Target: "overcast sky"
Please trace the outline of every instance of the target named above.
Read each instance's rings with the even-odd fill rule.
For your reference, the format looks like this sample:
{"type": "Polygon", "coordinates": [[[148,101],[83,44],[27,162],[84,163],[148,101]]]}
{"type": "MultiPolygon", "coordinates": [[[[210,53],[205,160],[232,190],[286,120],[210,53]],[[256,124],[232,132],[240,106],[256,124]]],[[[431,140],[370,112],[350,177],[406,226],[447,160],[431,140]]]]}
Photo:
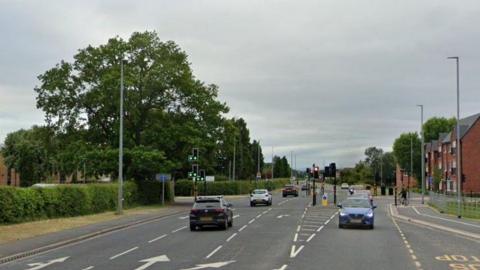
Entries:
{"type": "Polygon", "coordinates": [[[162,40],[173,40],[187,52],[196,76],[203,81],[220,85],[220,99],[228,103],[232,116],[246,118],[253,139],[260,139],[266,156],[270,160],[272,145],[276,154],[289,156],[292,150],[297,156],[297,167],[303,168],[314,162],[321,164],[334,161],[341,167],[354,165],[362,157],[365,147],[376,146],[390,150],[394,139],[402,132],[419,130],[420,114],[416,104],[425,104],[425,118],[433,116],[452,116],[456,114],[455,63],[445,57],[457,55],[461,57],[461,115],[466,116],[480,112],[480,1],[427,1],[409,0],[348,1],[252,0],[227,1],[180,0],[160,1],[0,1],[0,142],[9,132],[43,123],[43,113],[35,108],[34,86],[38,84],[36,77],[63,59],[71,61],[78,48],[105,43],[108,38],[118,35],[127,39],[133,31],[156,30],[162,40]]]}

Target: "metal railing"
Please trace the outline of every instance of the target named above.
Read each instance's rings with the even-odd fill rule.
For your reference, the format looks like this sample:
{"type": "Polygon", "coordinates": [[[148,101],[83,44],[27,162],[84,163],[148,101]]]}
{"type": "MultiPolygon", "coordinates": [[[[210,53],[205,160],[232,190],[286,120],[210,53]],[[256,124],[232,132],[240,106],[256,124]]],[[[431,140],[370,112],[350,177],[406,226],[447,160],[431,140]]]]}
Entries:
{"type": "MultiPolygon", "coordinates": [[[[457,204],[457,195],[449,195],[433,192],[431,190],[430,194],[430,204],[436,208],[440,211],[445,213],[454,215],[458,215],[457,204]]],[[[468,194],[464,194],[467,196],[462,196],[462,200],[460,203],[460,215],[463,217],[472,218],[476,218],[480,219],[480,197],[468,196],[468,194]]]]}

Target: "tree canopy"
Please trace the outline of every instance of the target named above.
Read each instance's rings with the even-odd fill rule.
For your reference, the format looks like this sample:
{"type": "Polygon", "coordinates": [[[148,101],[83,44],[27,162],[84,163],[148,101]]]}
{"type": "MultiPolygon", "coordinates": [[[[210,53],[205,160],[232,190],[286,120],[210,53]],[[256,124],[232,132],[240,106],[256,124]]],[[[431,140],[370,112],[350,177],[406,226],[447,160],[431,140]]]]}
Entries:
{"type": "Polygon", "coordinates": [[[448,119],[443,117],[432,117],[425,122],[423,126],[423,130],[425,138],[425,142],[428,142],[432,140],[437,140],[440,133],[443,133],[452,131],[455,126],[456,122],[456,119],[452,117],[448,119]]]}

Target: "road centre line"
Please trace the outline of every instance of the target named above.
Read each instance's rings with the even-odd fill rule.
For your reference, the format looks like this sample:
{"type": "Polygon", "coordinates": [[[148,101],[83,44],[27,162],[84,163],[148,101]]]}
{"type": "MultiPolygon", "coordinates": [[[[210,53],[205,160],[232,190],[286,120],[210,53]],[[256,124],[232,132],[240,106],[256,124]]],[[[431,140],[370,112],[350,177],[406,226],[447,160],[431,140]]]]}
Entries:
{"type": "Polygon", "coordinates": [[[299,224],[297,227],[297,232],[299,232],[301,228],[301,226],[299,224]]]}
{"type": "Polygon", "coordinates": [[[266,210],[261,213],[264,214],[268,213],[268,210],[266,210]]]}
{"type": "Polygon", "coordinates": [[[223,246],[221,245],[219,246],[209,254],[206,256],[206,259],[210,258],[212,256],[217,252],[219,251],[217,250],[220,250],[223,246]]]}
{"type": "Polygon", "coordinates": [[[253,223],[255,220],[255,218],[251,219],[248,223],[249,224],[253,223]]]}
{"type": "Polygon", "coordinates": [[[123,252],[113,256],[109,258],[111,260],[115,259],[119,257],[135,250],[138,249],[138,245],[137,247],[132,248],[123,252]]]}
{"type": "Polygon", "coordinates": [[[149,241],[148,242],[148,243],[152,243],[163,238],[167,236],[165,233],[164,235],[162,235],[149,241]]]}
{"type": "Polygon", "coordinates": [[[294,240],[292,241],[296,242],[298,237],[298,233],[295,233],[294,240]]]}
{"type": "Polygon", "coordinates": [[[248,226],[246,225],[242,226],[238,231],[240,232],[246,228],[248,226]]]}
{"type": "Polygon", "coordinates": [[[317,229],[317,232],[321,231],[324,227],[323,225],[317,229]]]}
{"type": "Polygon", "coordinates": [[[228,242],[232,239],[238,234],[236,233],[233,234],[225,241],[228,242]]]}
{"type": "Polygon", "coordinates": [[[182,226],[184,227],[181,227],[177,229],[172,231],[172,233],[175,233],[179,231],[187,228],[187,226],[182,226]]]}
{"type": "Polygon", "coordinates": [[[256,216],[257,219],[261,217],[263,215],[261,214],[260,214],[256,216]]]}
{"type": "Polygon", "coordinates": [[[308,242],[313,239],[313,236],[314,238],[316,234],[314,233],[305,241],[308,242]]]}

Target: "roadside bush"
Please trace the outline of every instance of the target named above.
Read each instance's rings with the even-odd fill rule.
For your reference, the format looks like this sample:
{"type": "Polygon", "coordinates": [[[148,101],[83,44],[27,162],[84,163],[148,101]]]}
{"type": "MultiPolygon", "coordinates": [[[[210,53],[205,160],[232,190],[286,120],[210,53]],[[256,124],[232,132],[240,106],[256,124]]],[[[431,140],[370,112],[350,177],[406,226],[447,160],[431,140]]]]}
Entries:
{"type": "MultiPolygon", "coordinates": [[[[118,190],[117,184],[89,184],[87,185],[60,185],[56,187],[48,188],[28,188],[0,187],[0,224],[24,222],[44,218],[69,217],[97,213],[114,210],[116,209],[118,190]]],[[[124,185],[124,207],[126,208],[142,204],[147,204],[160,203],[162,188],[161,183],[155,182],[142,182],[136,183],[128,180],[124,185]]],[[[166,185],[165,198],[167,202],[171,198],[168,185],[166,185]]]]}
{"type": "MultiPolygon", "coordinates": [[[[251,192],[255,188],[273,190],[280,188],[285,185],[289,183],[289,179],[278,179],[280,180],[266,181],[260,181],[256,183],[255,181],[241,181],[243,180],[233,181],[207,182],[207,193],[211,195],[238,195],[247,194],[251,192]]],[[[175,185],[175,196],[191,196],[193,193],[193,181],[189,180],[178,180],[175,185]]],[[[197,189],[200,194],[204,194],[204,190],[205,186],[203,182],[197,182],[197,189]]]]}

